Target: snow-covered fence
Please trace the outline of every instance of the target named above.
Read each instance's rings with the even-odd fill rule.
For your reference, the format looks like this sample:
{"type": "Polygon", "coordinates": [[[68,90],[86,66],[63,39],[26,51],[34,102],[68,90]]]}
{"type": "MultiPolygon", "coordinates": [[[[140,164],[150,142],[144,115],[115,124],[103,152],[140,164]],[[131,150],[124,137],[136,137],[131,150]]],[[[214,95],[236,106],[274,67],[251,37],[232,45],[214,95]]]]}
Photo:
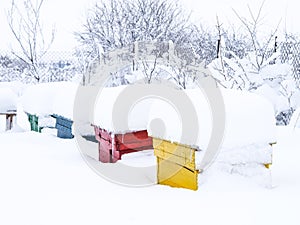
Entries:
{"type": "Polygon", "coordinates": [[[288,42],[287,43],[283,43],[281,46],[281,62],[284,63],[288,62],[292,64],[292,70],[294,78],[298,83],[299,85],[300,83],[300,43],[296,43],[288,42]]]}
{"type": "Polygon", "coordinates": [[[91,63],[91,66],[96,68],[89,69],[92,73],[85,74],[85,78],[86,84],[91,85],[101,84],[101,83],[107,74],[111,79],[107,84],[107,86],[116,86],[129,84],[143,79],[145,83],[150,83],[155,79],[159,80],[163,78],[174,81],[179,86],[184,89],[186,89],[188,77],[193,80],[197,71],[202,62],[199,56],[195,53],[190,45],[177,45],[170,41],[171,42],[142,41],[144,42],[136,42],[126,47],[108,52],[102,53],[98,64],[91,63]],[[183,76],[185,82],[180,81],[183,76]]]}
{"type": "MultiPolygon", "coordinates": [[[[82,66],[78,59],[74,53],[65,51],[53,51],[47,53],[42,59],[39,65],[39,73],[40,78],[39,82],[69,81],[78,75],[82,74],[82,66]]],[[[19,81],[26,83],[34,83],[36,82],[35,78],[31,74],[30,69],[27,64],[20,59],[16,57],[10,52],[0,51],[0,82],[19,81]]]]}

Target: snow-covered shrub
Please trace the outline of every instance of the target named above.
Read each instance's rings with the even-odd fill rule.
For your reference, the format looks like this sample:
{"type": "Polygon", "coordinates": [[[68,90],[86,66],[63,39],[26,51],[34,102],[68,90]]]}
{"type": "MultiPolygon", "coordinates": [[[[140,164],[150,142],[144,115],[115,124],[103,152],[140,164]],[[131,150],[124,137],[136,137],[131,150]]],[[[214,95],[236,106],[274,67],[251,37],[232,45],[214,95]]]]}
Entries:
{"type": "Polygon", "coordinates": [[[256,93],[265,97],[270,100],[273,104],[278,124],[288,124],[292,111],[300,106],[300,100],[296,97],[300,95],[300,91],[292,75],[292,67],[288,64],[283,64],[276,60],[279,54],[275,54],[271,57],[258,69],[255,64],[256,58],[254,52],[248,53],[245,57],[241,59],[233,53],[231,51],[231,59],[223,56],[222,61],[219,59],[214,60],[209,66],[215,79],[224,87],[234,89],[247,90],[256,93]]]}
{"type": "Polygon", "coordinates": [[[285,126],[288,125],[290,121],[293,114],[294,110],[295,109],[291,108],[285,111],[281,111],[276,117],[277,125],[281,125],[285,126]]]}

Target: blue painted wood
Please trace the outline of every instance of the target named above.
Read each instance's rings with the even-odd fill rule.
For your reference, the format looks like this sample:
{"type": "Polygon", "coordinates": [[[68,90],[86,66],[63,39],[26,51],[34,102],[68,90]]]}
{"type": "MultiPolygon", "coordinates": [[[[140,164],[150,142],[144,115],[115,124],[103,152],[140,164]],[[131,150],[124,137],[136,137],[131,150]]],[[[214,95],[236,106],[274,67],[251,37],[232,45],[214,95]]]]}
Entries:
{"type": "Polygon", "coordinates": [[[61,138],[72,138],[74,137],[72,133],[72,129],[68,128],[65,127],[58,124],[57,125],[57,136],[61,138]]]}
{"type": "Polygon", "coordinates": [[[56,115],[54,115],[54,118],[56,118],[56,123],[68,128],[72,128],[73,122],[73,121],[62,116],[56,115]]]}
{"type": "Polygon", "coordinates": [[[57,135],[58,137],[68,139],[68,138],[72,138],[75,136],[72,133],[72,129],[73,121],[62,116],[58,115],[53,115],[54,118],[56,118],[56,123],[55,127],[58,131],[57,130],[57,135]]]}

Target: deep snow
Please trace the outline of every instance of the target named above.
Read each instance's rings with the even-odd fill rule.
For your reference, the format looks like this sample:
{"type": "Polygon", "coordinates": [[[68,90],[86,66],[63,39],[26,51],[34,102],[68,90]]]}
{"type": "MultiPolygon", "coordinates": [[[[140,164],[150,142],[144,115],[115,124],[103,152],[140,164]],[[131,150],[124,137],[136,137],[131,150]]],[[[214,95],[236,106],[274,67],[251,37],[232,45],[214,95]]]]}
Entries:
{"type": "MultiPolygon", "coordinates": [[[[156,185],[145,188],[130,188],[110,183],[94,173],[83,160],[77,147],[75,140],[64,140],[48,134],[42,134],[31,132],[11,133],[13,132],[0,133],[0,177],[1,181],[0,192],[0,198],[1,224],[44,224],[138,224],[200,224],[257,224],[300,224],[298,209],[300,198],[300,165],[298,160],[300,144],[299,139],[300,133],[299,129],[294,130],[288,127],[277,127],[278,143],[274,148],[274,165],[272,166],[273,188],[269,189],[258,185],[257,182],[243,176],[212,170],[208,172],[203,183],[197,192],[165,186],[156,185]]],[[[112,164],[106,166],[116,166],[119,164],[112,164]]]]}
{"type": "MultiPolygon", "coordinates": [[[[101,164],[91,158],[82,158],[76,139],[66,140],[58,138],[48,130],[41,134],[22,130],[29,128],[29,124],[21,106],[18,105],[18,125],[12,131],[4,132],[5,120],[0,117],[0,212],[0,224],[28,224],[32,225],[73,224],[191,224],[251,224],[299,224],[298,205],[300,198],[300,165],[298,161],[300,144],[299,140],[300,130],[292,127],[277,127],[277,140],[278,144],[274,147],[271,174],[267,174],[256,179],[257,165],[247,161],[248,168],[232,168],[220,161],[212,166],[199,177],[200,186],[197,192],[165,186],[155,185],[142,188],[131,188],[111,183],[95,173],[89,166],[101,164]]],[[[140,154],[125,155],[117,164],[106,164],[101,166],[113,170],[121,164],[131,165],[135,169],[131,175],[137,176],[146,183],[151,179],[155,182],[155,158],[152,151],[146,151],[140,154]],[[145,166],[153,166],[149,174],[143,174],[140,169],[145,166]]],[[[240,161],[234,150],[229,148],[222,157],[240,161]]],[[[261,155],[256,151],[252,152],[244,152],[255,159],[265,160],[270,154],[261,155]]],[[[147,112],[142,104],[136,106],[136,111],[131,111],[129,121],[134,121],[140,109],[147,112]]],[[[97,144],[90,145],[92,154],[97,154],[97,144]]],[[[258,120],[248,126],[272,122],[258,120]]],[[[269,132],[266,137],[274,137],[269,132]]],[[[142,120],[138,123],[146,126],[142,120]]],[[[54,104],[52,98],[48,103],[54,104]]],[[[240,110],[248,110],[247,106],[240,110]]],[[[71,112],[67,110],[64,116],[71,112]]],[[[106,118],[104,122],[112,121],[106,118]]],[[[266,133],[269,127],[264,127],[266,133]]],[[[262,130],[255,135],[261,135],[262,130]]],[[[258,146],[252,146],[254,150],[258,146]]],[[[145,118],[149,117],[144,113],[145,118]]]]}
{"type": "Polygon", "coordinates": [[[17,96],[10,88],[4,87],[0,87],[0,113],[4,113],[9,111],[16,110],[17,108],[17,96]]]}

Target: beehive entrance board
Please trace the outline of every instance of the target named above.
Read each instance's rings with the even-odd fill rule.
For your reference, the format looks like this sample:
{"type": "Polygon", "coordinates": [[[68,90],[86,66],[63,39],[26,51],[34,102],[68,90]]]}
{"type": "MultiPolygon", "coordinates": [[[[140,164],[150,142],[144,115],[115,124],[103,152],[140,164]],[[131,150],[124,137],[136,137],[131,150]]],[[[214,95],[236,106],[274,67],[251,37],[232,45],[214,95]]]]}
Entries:
{"type": "Polygon", "coordinates": [[[38,116],[27,113],[29,124],[30,122],[31,131],[40,132],[41,132],[42,127],[39,126],[39,121],[37,120],[39,120],[38,116]]]}
{"type": "Polygon", "coordinates": [[[67,139],[71,139],[75,136],[72,133],[72,129],[73,121],[62,116],[54,114],[54,115],[51,116],[56,119],[55,127],[57,130],[57,136],[61,138],[67,139]]]}
{"type": "Polygon", "coordinates": [[[152,138],[148,136],[148,134],[146,130],[122,134],[117,134],[111,133],[107,131],[96,126],[94,126],[96,140],[98,141],[99,161],[106,163],[113,163],[121,159],[122,155],[143,150],[153,149],[152,138]]]}
{"type": "Polygon", "coordinates": [[[195,157],[195,153],[196,149],[183,145],[169,142],[169,141],[153,138],[154,153],[157,158],[157,179],[159,184],[166,185],[173,187],[188,188],[186,189],[197,190],[198,188],[198,176],[199,172],[196,168],[195,157]]]}

